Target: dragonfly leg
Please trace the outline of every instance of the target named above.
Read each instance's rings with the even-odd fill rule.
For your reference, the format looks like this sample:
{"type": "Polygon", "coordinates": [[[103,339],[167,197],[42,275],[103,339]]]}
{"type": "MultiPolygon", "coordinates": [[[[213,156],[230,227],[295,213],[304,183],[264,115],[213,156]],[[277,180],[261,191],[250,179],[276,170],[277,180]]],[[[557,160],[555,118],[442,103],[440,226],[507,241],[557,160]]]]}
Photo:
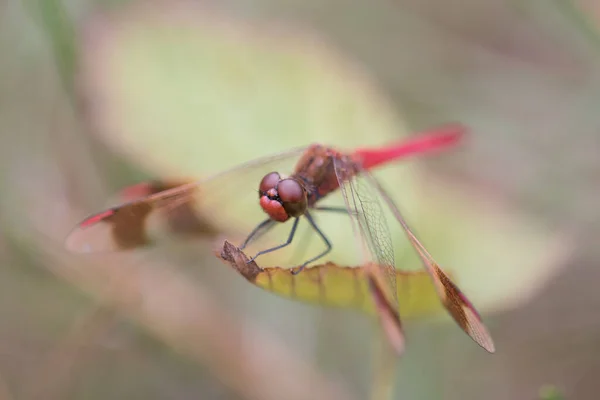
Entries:
{"type": "Polygon", "coordinates": [[[263,233],[262,231],[258,237],[267,232],[274,224],[275,221],[271,220],[273,219],[268,218],[256,226],[247,237],[244,242],[239,248],[242,250],[247,246],[252,239],[254,239],[257,234],[260,231],[264,228],[263,233]]]}
{"type": "Polygon", "coordinates": [[[335,212],[346,214],[351,214],[353,215],[358,214],[354,211],[350,211],[350,213],[346,207],[324,206],[323,206],[321,207],[314,207],[313,209],[318,211],[322,211],[335,212]]]}
{"type": "Polygon", "coordinates": [[[323,257],[328,254],[332,250],[332,246],[328,239],[320,229],[314,221],[311,215],[307,212],[303,215],[305,215],[310,224],[322,239],[327,247],[325,251],[310,259],[305,262],[296,270],[291,270],[292,275],[296,275],[299,273],[309,264],[323,257]]]}
{"type": "Polygon", "coordinates": [[[348,212],[347,208],[345,207],[325,206],[321,206],[319,207],[313,207],[314,210],[323,211],[327,211],[343,213],[347,214],[348,212]]]}
{"type": "MultiPolygon", "coordinates": [[[[348,210],[345,206],[341,207],[331,206],[321,206],[317,207],[313,207],[312,210],[348,214],[348,210]]],[[[305,234],[310,234],[310,236],[305,235],[304,237],[300,239],[301,243],[296,246],[299,251],[291,257],[291,260],[296,260],[300,259],[306,249],[302,247],[306,244],[303,239],[312,237],[313,232],[307,230],[305,234]]],[[[311,216],[316,225],[315,217],[311,216]]]]}
{"type": "Polygon", "coordinates": [[[294,222],[287,240],[286,242],[282,244],[259,252],[253,257],[249,260],[246,262],[249,263],[255,260],[258,256],[280,249],[289,245],[292,241],[295,235],[296,229],[298,225],[299,221],[299,218],[295,218],[294,222]]]}
{"type": "MultiPolygon", "coordinates": [[[[307,229],[303,233],[294,243],[294,253],[290,256],[289,260],[286,265],[294,264],[297,260],[301,260],[305,255],[308,245],[314,236],[314,231],[307,229]]],[[[300,233],[297,234],[300,235],[300,233]]]]}

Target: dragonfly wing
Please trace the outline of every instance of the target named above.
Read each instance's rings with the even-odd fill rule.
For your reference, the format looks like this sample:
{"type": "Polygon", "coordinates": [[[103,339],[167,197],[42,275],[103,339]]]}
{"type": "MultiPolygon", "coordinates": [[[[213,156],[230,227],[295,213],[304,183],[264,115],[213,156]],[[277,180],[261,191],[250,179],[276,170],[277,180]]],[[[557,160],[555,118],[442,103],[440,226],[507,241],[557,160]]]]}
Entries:
{"type": "Polygon", "coordinates": [[[369,183],[362,175],[362,170],[354,163],[341,158],[334,158],[334,165],[340,189],[351,218],[353,227],[359,246],[367,245],[369,254],[368,258],[363,254],[364,266],[369,285],[370,292],[372,296],[385,333],[393,346],[400,355],[404,349],[404,336],[398,311],[398,306],[394,252],[390,232],[381,207],[377,197],[373,196],[374,190],[369,187],[369,183]]]}
{"type": "Polygon", "coordinates": [[[335,159],[334,164],[340,188],[346,205],[354,223],[357,223],[358,230],[363,238],[369,249],[371,260],[379,266],[386,283],[393,294],[394,301],[397,305],[394,252],[390,232],[384,216],[382,207],[368,181],[363,175],[369,173],[356,167],[352,162],[347,162],[341,159],[335,159]]]}
{"type": "Polygon", "coordinates": [[[145,246],[151,243],[148,222],[159,213],[161,206],[169,204],[177,204],[177,209],[183,209],[184,204],[189,204],[195,190],[198,186],[194,183],[189,183],[170,190],[171,196],[161,196],[162,192],[148,195],[96,213],[84,219],[70,232],[65,241],[65,247],[70,251],[79,253],[102,252],[134,249],[145,246]]]}
{"type": "MultiPolygon", "coordinates": [[[[194,205],[195,196],[191,196],[176,207],[164,207],[158,211],[163,212],[164,216],[165,228],[176,234],[180,234],[201,237],[215,237],[220,231],[197,211],[194,205]]],[[[139,183],[125,188],[118,193],[118,199],[117,204],[119,204],[145,198],[150,195],[156,194],[174,188],[193,183],[193,180],[188,180],[178,179],[176,180],[156,180],[139,183]]]]}
{"type": "Polygon", "coordinates": [[[463,331],[469,335],[473,340],[486,350],[491,353],[495,352],[495,347],[491,336],[483,323],[479,314],[473,305],[457,286],[440,267],[418,239],[408,225],[405,219],[398,208],[380,184],[369,174],[365,174],[365,177],[370,180],[373,185],[381,195],[404,230],[409,240],[417,252],[426,270],[432,279],[438,295],[444,306],[463,331]]]}
{"type": "MultiPolygon", "coordinates": [[[[160,184],[139,184],[130,187],[120,193],[120,198],[126,201],[120,204],[89,216],[76,225],[65,240],[65,247],[72,252],[83,253],[110,252],[137,249],[154,243],[162,237],[168,237],[170,233],[189,233],[214,237],[225,226],[233,226],[241,220],[232,215],[242,216],[244,212],[254,213],[259,210],[257,189],[260,180],[264,174],[273,170],[291,170],[294,163],[307,147],[302,147],[275,155],[258,158],[207,178],[191,182],[167,182],[160,184]]],[[[257,221],[251,220],[251,225],[257,221]]]]}

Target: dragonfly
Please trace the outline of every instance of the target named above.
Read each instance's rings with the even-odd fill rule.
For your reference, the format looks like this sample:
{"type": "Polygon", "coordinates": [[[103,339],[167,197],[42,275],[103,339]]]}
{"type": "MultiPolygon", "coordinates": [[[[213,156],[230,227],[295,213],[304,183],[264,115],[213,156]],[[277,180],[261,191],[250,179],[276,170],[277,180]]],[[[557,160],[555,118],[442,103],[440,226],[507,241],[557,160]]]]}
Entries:
{"type": "Polygon", "coordinates": [[[363,261],[371,293],[385,331],[397,352],[403,353],[404,339],[398,308],[394,252],[390,232],[383,210],[382,202],[387,206],[419,257],[442,304],[461,329],[484,349],[491,353],[495,352],[494,343],[478,312],[466,296],[448,276],[422,244],[389,194],[371,172],[375,168],[410,156],[438,151],[457,143],[467,129],[459,124],[449,124],[415,135],[411,139],[374,148],[363,148],[344,152],[332,146],[315,143],[274,155],[266,156],[239,165],[207,178],[189,182],[139,184],[124,192],[127,201],[89,216],[75,226],[66,238],[65,245],[70,251],[86,253],[137,249],[154,243],[149,234],[150,227],[205,234],[215,236],[218,230],[197,211],[206,208],[207,200],[214,199],[218,208],[220,199],[228,199],[219,192],[227,183],[243,181],[246,172],[259,170],[263,177],[254,183],[258,206],[264,214],[263,220],[256,224],[238,247],[229,247],[226,253],[232,263],[255,263],[258,257],[283,249],[293,243],[301,219],[306,220],[314,233],[323,242],[325,249],[289,270],[292,275],[300,274],[307,266],[324,258],[331,252],[333,245],[313,215],[318,212],[341,213],[350,217],[358,248],[363,251],[363,261]],[[262,249],[249,258],[242,252],[245,248],[274,227],[290,223],[290,229],[286,240],[277,245],[262,249]],[[344,207],[322,206],[322,200],[335,191],[341,192],[344,202],[344,207]],[[283,162],[291,162],[291,171],[277,170],[283,162]]]}

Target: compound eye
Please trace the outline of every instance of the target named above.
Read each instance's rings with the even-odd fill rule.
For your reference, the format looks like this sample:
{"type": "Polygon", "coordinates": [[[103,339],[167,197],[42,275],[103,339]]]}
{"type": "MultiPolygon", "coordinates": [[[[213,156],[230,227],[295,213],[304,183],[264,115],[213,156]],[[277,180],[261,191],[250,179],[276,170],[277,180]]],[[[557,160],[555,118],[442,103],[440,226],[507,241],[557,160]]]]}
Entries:
{"type": "Polygon", "coordinates": [[[278,172],[272,172],[267,174],[262,178],[259,187],[260,196],[264,194],[275,187],[279,182],[281,178],[278,172]]]}
{"type": "Polygon", "coordinates": [[[279,197],[283,203],[300,203],[305,202],[306,198],[305,190],[301,184],[297,181],[293,179],[285,179],[280,181],[277,187],[277,190],[279,197]]]}

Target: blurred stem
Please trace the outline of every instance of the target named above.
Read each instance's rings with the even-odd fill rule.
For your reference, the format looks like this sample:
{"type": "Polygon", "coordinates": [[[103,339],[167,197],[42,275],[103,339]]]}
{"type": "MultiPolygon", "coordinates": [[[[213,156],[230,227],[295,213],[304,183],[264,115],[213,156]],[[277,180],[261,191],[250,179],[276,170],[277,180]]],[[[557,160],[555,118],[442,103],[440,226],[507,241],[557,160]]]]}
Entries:
{"type": "Polygon", "coordinates": [[[388,400],[393,398],[396,367],[399,358],[382,334],[376,336],[374,341],[373,362],[373,382],[370,400],[388,400]]]}
{"type": "Polygon", "coordinates": [[[51,241],[46,240],[46,233],[40,231],[38,235],[32,236],[39,261],[53,273],[94,297],[100,296],[120,314],[131,319],[183,356],[191,358],[208,367],[212,375],[230,388],[241,398],[253,400],[348,399],[354,398],[342,385],[329,380],[316,367],[304,361],[268,332],[247,321],[240,322],[238,317],[222,307],[212,295],[199,284],[192,283],[181,271],[158,262],[154,263],[148,256],[122,255],[119,261],[108,262],[109,258],[98,258],[86,261],[84,269],[81,261],[68,256],[51,241]],[[285,371],[285,375],[274,380],[274,371],[285,371]]]}
{"type": "Polygon", "coordinates": [[[28,7],[34,20],[38,22],[49,40],[51,45],[53,54],[61,79],[64,88],[73,102],[74,100],[74,78],[76,63],[75,28],[73,23],[68,14],[67,10],[60,0],[24,0],[25,6],[28,7]]]}

